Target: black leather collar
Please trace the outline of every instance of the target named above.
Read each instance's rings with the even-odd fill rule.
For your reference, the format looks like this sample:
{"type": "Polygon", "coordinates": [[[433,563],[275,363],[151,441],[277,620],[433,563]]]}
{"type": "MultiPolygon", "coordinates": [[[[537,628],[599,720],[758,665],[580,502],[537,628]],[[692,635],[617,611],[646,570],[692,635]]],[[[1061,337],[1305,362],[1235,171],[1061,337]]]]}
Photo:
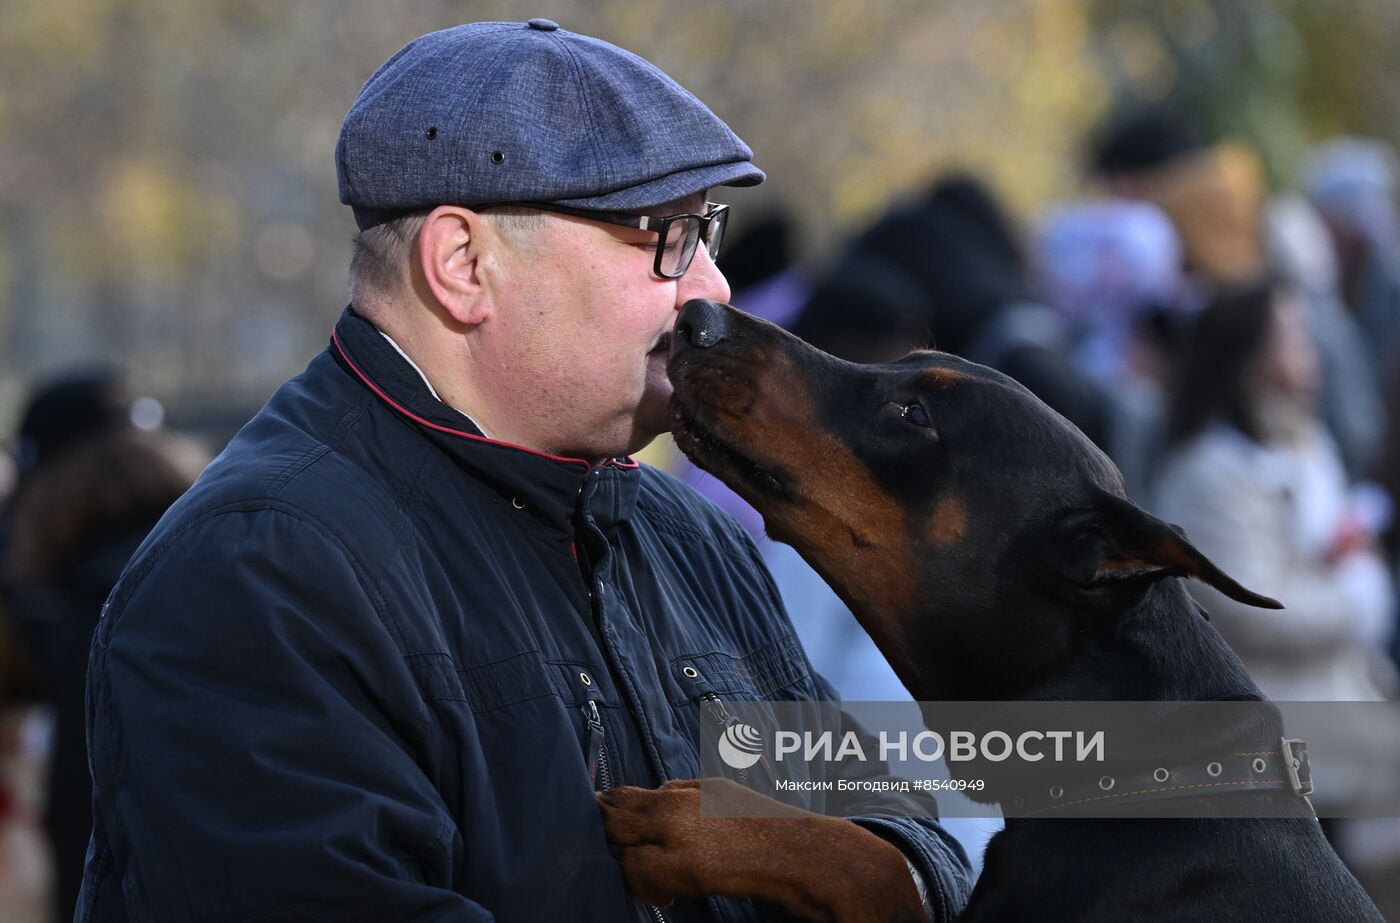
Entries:
{"type": "MultiPolygon", "coordinates": [[[[1213,759],[1204,759],[1188,765],[1169,765],[1117,774],[1110,768],[1093,777],[1077,776],[1048,784],[1041,791],[1015,796],[1002,803],[1007,817],[1038,817],[1115,814],[1134,816],[1139,805],[1215,796],[1254,793],[1281,794],[1296,799],[1300,815],[1315,816],[1308,796],[1314,789],[1305,741],[1294,738],[1277,738],[1271,745],[1231,747],[1213,759]]],[[[1190,816],[1190,811],[1173,811],[1167,804],[1143,813],[1152,816],[1190,816]]]]}

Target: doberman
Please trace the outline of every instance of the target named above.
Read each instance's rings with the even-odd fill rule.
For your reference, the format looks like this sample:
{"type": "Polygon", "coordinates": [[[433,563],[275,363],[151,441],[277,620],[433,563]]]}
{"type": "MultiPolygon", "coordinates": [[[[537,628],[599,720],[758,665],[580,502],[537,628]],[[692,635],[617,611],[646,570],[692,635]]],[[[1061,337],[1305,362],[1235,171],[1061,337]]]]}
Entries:
{"type": "MultiPolygon", "coordinates": [[[[848,604],[914,697],[924,701],[1198,701],[1263,699],[1241,665],[1189,596],[1183,578],[1197,579],[1246,604],[1278,608],[1278,603],[1244,589],[1205,558],[1181,533],[1127,501],[1115,466],[1082,434],[1009,377],[950,355],[926,350],[883,365],[854,365],[828,355],[772,325],[713,302],[691,301],[678,317],[668,368],[677,443],[697,464],[721,478],[761,512],[770,537],[792,544],[848,604]]],[[[1381,921],[1381,916],[1326,841],[1309,809],[1250,818],[1206,809],[1191,817],[1009,817],[986,851],[982,873],[961,921],[1083,920],[1381,921]]],[[[607,829],[630,889],[649,904],[714,893],[775,900],[803,919],[886,923],[924,919],[900,851],[851,821],[793,812],[792,818],[702,816],[697,781],[680,781],[652,790],[625,788],[600,796],[607,829]]],[[[731,782],[725,798],[765,799],[731,782]]],[[[1298,798],[1252,791],[1224,798],[1298,798]]]]}

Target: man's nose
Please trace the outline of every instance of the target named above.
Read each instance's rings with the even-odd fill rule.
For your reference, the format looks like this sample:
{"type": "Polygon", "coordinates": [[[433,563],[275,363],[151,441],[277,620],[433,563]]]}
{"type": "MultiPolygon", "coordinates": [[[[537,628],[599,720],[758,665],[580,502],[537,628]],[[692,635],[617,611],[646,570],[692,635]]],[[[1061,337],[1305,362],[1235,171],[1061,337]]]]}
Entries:
{"type": "Polygon", "coordinates": [[[677,305],[682,305],[693,299],[706,299],[728,304],[731,297],[731,291],[727,281],[702,242],[685,274],[677,282],[677,305]]]}
{"type": "Polygon", "coordinates": [[[728,329],[728,309],[723,305],[713,301],[701,299],[694,299],[684,304],[678,317],[674,331],[675,344],[679,347],[692,346],[698,348],[709,348],[714,346],[724,338],[728,329]]]}

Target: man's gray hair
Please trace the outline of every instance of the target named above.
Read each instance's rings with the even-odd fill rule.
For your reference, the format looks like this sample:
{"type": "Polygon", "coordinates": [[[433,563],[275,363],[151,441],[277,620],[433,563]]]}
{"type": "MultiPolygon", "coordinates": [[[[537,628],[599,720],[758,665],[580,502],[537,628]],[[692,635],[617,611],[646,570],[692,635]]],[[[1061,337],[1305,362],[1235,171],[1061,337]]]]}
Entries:
{"type": "MultiPolygon", "coordinates": [[[[431,209],[423,209],[380,224],[358,233],[353,241],[353,251],[350,266],[350,301],[360,307],[367,307],[372,303],[393,298],[405,290],[408,284],[410,262],[413,249],[431,209]]],[[[540,211],[522,207],[500,206],[482,210],[481,214],[491,218],[504,233],[514,235],[535,230],[543,224],[546,216],[540,211]]]]}

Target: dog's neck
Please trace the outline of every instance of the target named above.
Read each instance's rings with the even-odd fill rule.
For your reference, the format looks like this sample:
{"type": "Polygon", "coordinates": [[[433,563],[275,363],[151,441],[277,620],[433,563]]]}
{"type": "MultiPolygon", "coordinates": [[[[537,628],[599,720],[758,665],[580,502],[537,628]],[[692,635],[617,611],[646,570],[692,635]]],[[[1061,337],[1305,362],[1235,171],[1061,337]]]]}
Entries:
{"type": "MultiPolygon", "coordinates": [[[[1114,767],[1136,773],[1138,762],[1155,765],[1178,758],[1176,727],[1183,713],[1093,703],[1180,702],[1233,702],[1263,698],[1233,653],[1203,617],[1179,580],[1166,580],[1151,587],[1124,614],[1073,635],[1071,648],[1020,684],[988,688],[1006,676],[1025,676],[1017,670],[1007,672],[970,657],[927,687],[933,695],[919,695],[928,729],[945,734],[959,728],[982,734],[992,730],[1015,734],[1015,729],[1044,720],[1047,727],[1072,726],[1077,719],[1091,727],[1111,729],[1114,767]],[[1033,703],[1067,703],[1069,711],[1037,709],[1033,703]]],[[[1242,740],[1256,747],[1277,742],[1282,734],[1272,707],[1193,713],[1198,726],[1191,744],[1211,753],[1231,751],[1229,745],[1242,740]]],[[[973,760],[951,768],[960,778],[985,780],[982,801],[1004,801],[1010,792],[1022,793],[1044,781],[1045,766],[1014,761],[990,763],[973,760]]]]}
{"type": "Polygon", "coordinates": [[[1205,618],[1180,579],[1166,579],[1151,586],[1119,616],[1066,613],[1062,620],[1039,613],[1030,618],[1059,628],[1057,646],[1031,649],[1026,639],[1037,634],[1030,626],[1020,638],[988,637],[975,633],[976,615],[941,622],[975,627],[960,636],[914,636],[905,647],[921,653],[916,663],[895,664],[896,671],[915,699],[922,701],[1199,701],[1257,699],[1262,697],[1239,660],[1205,618]],[[1073,628],[1064,627],[1067,620],[1082,620],[1073,628]]]}

